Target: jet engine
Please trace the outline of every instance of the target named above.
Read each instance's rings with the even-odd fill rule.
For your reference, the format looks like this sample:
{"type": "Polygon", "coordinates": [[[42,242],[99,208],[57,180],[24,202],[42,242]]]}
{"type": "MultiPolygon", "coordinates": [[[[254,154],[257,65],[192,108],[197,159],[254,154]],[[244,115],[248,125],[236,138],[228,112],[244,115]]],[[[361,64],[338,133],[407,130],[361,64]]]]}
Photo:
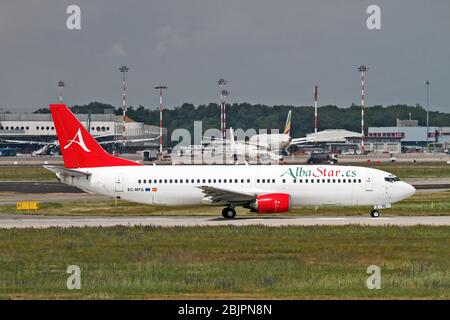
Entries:
{"type": "Polygon", "coordinates": [[[261,195],[257,196],[255,200],[252,201],[248,206],[253,212],[264,213],[274,213],[285,212],[289,211],[291,202],[289,194],[279,193],[274,193],[270,194],[261,195]]]}

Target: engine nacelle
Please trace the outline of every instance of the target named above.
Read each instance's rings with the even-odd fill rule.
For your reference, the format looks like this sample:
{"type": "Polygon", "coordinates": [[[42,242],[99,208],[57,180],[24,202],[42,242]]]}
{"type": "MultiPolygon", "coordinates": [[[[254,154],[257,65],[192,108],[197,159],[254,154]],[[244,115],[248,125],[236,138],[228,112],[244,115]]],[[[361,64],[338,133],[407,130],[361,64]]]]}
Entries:
{"type": "Polygon", "coordinates": [[[272,194],[260,195],[256,197],[256,199],[252,202],[248,206],[252,211],[260,213],[274,213],[285,212],[289,211],[291,202],[289,194],[279,193],[274,193],[272,194]]]}

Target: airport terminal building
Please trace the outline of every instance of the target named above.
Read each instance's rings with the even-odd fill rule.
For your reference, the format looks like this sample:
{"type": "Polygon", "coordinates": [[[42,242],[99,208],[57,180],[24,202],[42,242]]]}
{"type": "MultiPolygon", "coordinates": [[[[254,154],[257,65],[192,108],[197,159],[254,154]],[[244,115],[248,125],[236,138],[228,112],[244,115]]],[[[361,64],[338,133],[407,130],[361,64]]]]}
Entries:
{"type": "MultiPolygon", "coordinates": [[[[401,120],[397,119],[397,126],[389,127],[368,127],[368,138],[371,139],[385,140],[394,139],[399,139],[402,147],[407,148],[425,148],[427,145],[427,126],[418,126],[418,120],[401,120]]],[[[430,126],[428,129],[428,143],[429,143],[435,146],[446,146],[450,145],[450,127],[440,127],[430,126]]]]}
{"type": "MultiPolygon", "coordinates": [[[[0,115],[0,145],[3,147],[16,147],[28,151],[34,147],[24,144],[17,141],[27,141],[50,142],[57,140],[55,128],[50,114],[25,114],[27,113],[14,114],[4,113],[0,115]]],[[[123,125],[123,117],[112,114],[75,114],[79,120],[98,141],[122,139],[123,125]]],[[[134,121],[130,118],[126,117],[125,128],[125,140],[155,139],[150,141],[127,142],[125,148],[130,151],[153,148],[159,148],[159,127],[134,121]]],[[[163,127],[163,141],[166,142],[167,129],[163,127]]]]}

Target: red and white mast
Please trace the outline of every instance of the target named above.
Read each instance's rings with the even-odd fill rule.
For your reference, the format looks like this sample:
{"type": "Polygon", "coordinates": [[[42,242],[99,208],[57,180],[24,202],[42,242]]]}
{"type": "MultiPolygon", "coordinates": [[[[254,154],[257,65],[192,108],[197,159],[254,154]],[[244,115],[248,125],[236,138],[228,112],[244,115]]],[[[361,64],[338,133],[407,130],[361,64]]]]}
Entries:
{"type": "Polygon", "coordinates": [[[223,88],[227,83],[227,81],[222,78],[217,81],[219,86],[220,96],[220,129],[222,137],[222,139],[226,139],[226,106],[225,99],[228,95],[229,93],[228,91],[223,89],[223,88]]]}
{"type": "Polygon", "coordinates": [[[159,142],[159,148],[161,155],[163,151],[163,106],[163,90],[167,89],[167,86],[165,86],[161,84],[161,85],[155,87],[155,89],[158,89],[160,98],[159,100],[159,104],[160,124],[160,128],[159,135],[160,133],[159,142]]]}
{"type": "Polygon", "coordinates": [[[314,88],[314,102],[315,100],[314,109],[314,130],[316,134],[318,130],[318,115],[317,111],[318,105],[318,87],[317,84],[314,88]]]}
{"type": "Polygon", "coordinates": [[[364,133],[364,108],[365,88],[365,82],[364,84],[365,78],[365,73],[368,69],[365,65],[361,65],[358,69],[358,70],[361,74],[361,154],[364,155],[365,148],[364,145],[365,134],[364,133]]]}
{"type": "Polygon", "coordinates": [[[125,73],[127,73],[129,69],[127,66],[122,66],[118,69],[122,74],[122,107],[123,115],[122,134],[122,138],[123,144],[125,147],[126,139],[126,113],[127,109],[126,104],[126,82],[125,73]]]}

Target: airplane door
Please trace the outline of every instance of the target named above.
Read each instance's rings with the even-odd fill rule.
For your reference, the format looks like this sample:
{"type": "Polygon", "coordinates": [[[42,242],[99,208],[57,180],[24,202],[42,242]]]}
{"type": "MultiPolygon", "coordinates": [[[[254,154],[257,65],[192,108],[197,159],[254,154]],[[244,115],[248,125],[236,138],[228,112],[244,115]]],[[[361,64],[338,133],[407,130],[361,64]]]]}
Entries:
{"type": "Polygon", "coordinates": [[[116,176],[115,181],[115,192],[123,192],[123,176],[116,176]]]}
{"type": "Polygon", "coordinates": [[[373,177],[370,175],[366,177],[365,181],[365,185],[366,191],[373,191],[373,177]]]}

